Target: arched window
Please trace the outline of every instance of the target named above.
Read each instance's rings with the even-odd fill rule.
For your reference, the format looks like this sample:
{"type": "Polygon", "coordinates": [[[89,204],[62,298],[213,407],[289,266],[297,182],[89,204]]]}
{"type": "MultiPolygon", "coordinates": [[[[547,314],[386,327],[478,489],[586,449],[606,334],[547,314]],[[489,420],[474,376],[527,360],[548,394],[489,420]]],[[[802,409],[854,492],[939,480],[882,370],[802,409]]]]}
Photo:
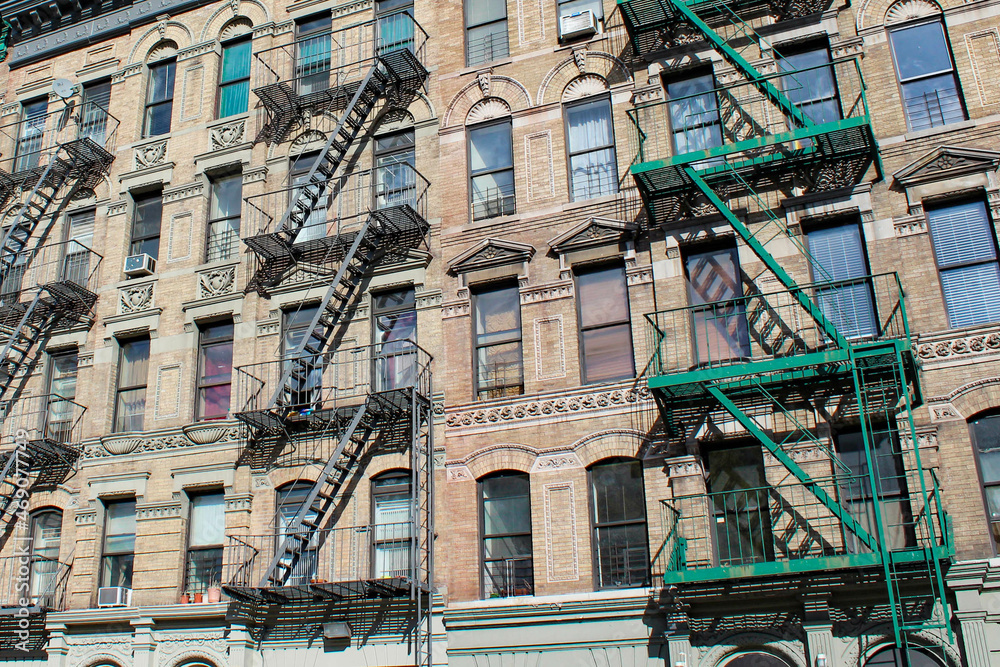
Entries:
{"type": "Polygon", "coordinates": [[[908,649],[906,656],[909,664],[903,662],[903,657],[899,649],[895,647],[887,647],[875,653],[865,663],[865,667],[941,667],[941,663],[933,658],[924,651],[919,649],[908,649]]]}
{"type": "Polygon", "coordinates": [[[373,526],[372,561],[374,578],[399,578],[411,576],[411,556],[413,529],[411,512],[412,490],[411,477],[409,471],[392,471],[372,479],[372,520],[373,526]]]}
{"type": "Polygon", "coordinates": [[[725,663],[725,667],[789,667],[787,662],[771,654],[762,652],[743,653],[725,663]]]}
{"type": "Polygon", "coordinates": [[[523,473],[507,471],[498,473],[480,480],[482,557],[483,565],[482,593],[484,598],[507,597],[518,595],[529,595],[533,593],[533,573],[530,494],[529,476],[523,473]]]}
{"type": "Polygon", "coordinates": [[[1000,413],[995,413],[977,416],[970,420],[970,428],[978,461],[978,465],[986,506],[990,529],[995,548],[1000,549],[1000,413]]]}
{"type": "Polygon", "coordinates": [[[55,608],[56,587],[59,579],[59,548],[62,524],[62,511],[55,509],[45,509],[33,513],[30,520],[31,552],[31,569],[30,592],[33,603],[46,608],[55,608]]]}
{"type": "Polygon", "coordinates": [[[593,533],[592,543],[596,573],[597,586],[602,588],[629,587],[647,585],[649,578],[649,562],[643,474],[641,461],[628,459],[613,459],[600,462],[589,469],[593,533]]]}

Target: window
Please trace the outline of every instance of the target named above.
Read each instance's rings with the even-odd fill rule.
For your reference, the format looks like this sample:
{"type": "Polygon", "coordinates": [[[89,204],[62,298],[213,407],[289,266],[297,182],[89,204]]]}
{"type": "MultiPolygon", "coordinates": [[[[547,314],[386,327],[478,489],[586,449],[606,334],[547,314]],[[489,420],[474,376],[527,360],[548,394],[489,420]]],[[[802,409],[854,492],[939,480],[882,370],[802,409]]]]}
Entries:
{"type": "Polygon", "coordinates": [[[248,108],[250,81],[251,53],[251,39],[242,39],[225,43],[222,48],[222,58],[219,89],[219,98],[218,119],[246,112],[248,108]]]}
{"type": "Polygon", "coordinates": [[[60,574],[59,567],[59,547],[61,538],[62,516],[61,511],[49,509],[33,513],[30,518],[31,552],[30,594],[33,603],[43,607],[53,608],[56,602],[55,595],[60,574]]]}
{"type": "Polygon", "coordinates": [[[331,50],[331,34],[332,20],[330,14],[324,14],[307,18],[296,22],[296,68],[297,92],[301,97],[330,88],[331,50]]]}
{"type": "Polygon", "coordinates": [[[515,198],[512,135],[512,127],[509,119],[498,123],[492,123],[475,127],[469,129],[469,155],[473,220],[477,220],[512,214],[515,212],[515,198]]]}
{"type": "Polygon", "coordinates": [[[221,586],[225,525],[224,496],[223,491],[193,495],[190,499],[190,513],[188,531],[188,544],[185,591],[189,593],[205,592],[208,588],[221,586]]]}
{"type": "Polygon", "coordinates": [[[376,209],[383,209],[394,206],[407,205],[416,208],[416,187],[414,134],[413,129],[374,138],[375,162],[377,178],[376,209]]]}
{"type": "MultiPolygon", "coordinates": [[[[321,400],[323,367],[322,358],[305,350],[296,356],[301,360],[299,367],[303,372],[290,378],[287,385],[287,405],[306,413],[319,406],[321,400]]],[[[319,306],[303,306],[296,310],[283,311],[283,325],[284,337],[282,343],[282,356],[290,367],[293,353],[302,342],[307,333],[309,325],[317,312],[319,306]]],[[[316,349],[322,348],[322,330],[321,326],[311,332],[307,345],[316,349]]]]}
{"type": "Polygon", "coordinates": [[[975,418],[970,421],[975,449],[977,454],[980,477],[984,492],[991,535],[996,549],[1000,552],[1000,413],[975,418]]]}
{"type": "MultiPolygon", "coordinates": [[[[329,206],[329,190],[325,187],[322,194],[313,204],[309,213],[304,220],[295,237],[293,243],[302,243],[306,241],[324,238],[327,234],[327,210],[329,206]]],[[[320,153],[312,152],[295,157],[291,170],[291,181],[294,186],[299,186],[306,182],[306,178],[320,153]]],[[[301,191],[300,187],[294,187],[290,192],[290,198],[295,199],[301,191]]]]}
{"type": "MultiPolygon", "coordinates": [[[[298,481],[278,490],[277,496],[277,524],[276,549],[280,549],[285,537],[291,533],[292,525],[296,516],[304,506],[312,489],[312,484],[305,481],[298,481]]],[[[293,565],[285,584],[290,585],[308,584],[316,575],[318,563],[318,538],[314,535],[293,565]]],[[[309,508],[303,516],[304,523],[316,525],[320,519],[314,508],[309,508]]],[[[291,564],[291,557],[286,555],[282,559],[286,566],[291,564]]]]}
{"type": "Polygon", "coordinates": [[[698,363],[707,365],[743,358],[750,356],[750,346],[738,253],[734,243],[720,247],[696,249],[685,253],[684,262],[688,285],[689,299],[692,309],[694,353],[698,363]]]}
{"type": "Polygon", "coordinates": [[[416,316],[414,292],[412,288],[372,294],[373,312],[373,333],[376,346],[376,382],[379,390],[389,390],[411,386],[416,382],[417,367],[416,350],[414,344],[416,340],[416,316]]]}
{"type": "Polygon", "coordinates": [[[877,334],[872,285],[866,278],[869,274],[868,265],[861,227],[857,220],[809,230],[806,235],[811,265],[813,281],[820,283],[833,283],[829,286],[817,288],[815,297],[823,313],[844,337],[853,338],[873,336],[877,334]]]}
{"type": "Polygon", "coordinates": [[[520,473],[501,473],[484,479],[479,482],[482,513],[481,525],[483,569],[483,598],[494,598],[533,594],[533,577],[530,490],[529,475],[520,473]]]}
{"type": "Polygon", "coordinates": [[[826,45],[818,46],[814,45],[794,50],[783,50],[784,56],[779,58],[778,63],[780,71],[796,73],[781,77],[780,84],[787,98],[815,125],[841,120],[841,114],[835,77],[830,61],[829,49],[826,45]]]}
{"type": "Polygon", "coordinates": [[[589,10],[599,22],[604,18],[602,0],[558,0],[557,3],[560,28],[560,35],[562,31],[561,27],[563,18],[585,12],[589,10]]]}
{"type": "Polygon", "coordinates": [[[411,561],[412,525],[411,511],[412,489],[410,475],[406,471],[383,475],[372,480],[374,538],[373,547],[374,578],[405,578],[411,576],[411,561]]]}
{"type": "MultiPolygon", "coordinates": [[[[835,434],[834,443],[839,458],[850,470],[849,476],[841,484],[840,496],[844,499],[856,521],[871,534],[877,534],[878,526],[875,520],[875,504],[878,499],[883,532],[891,550],[916,546],[913,520],[898,437],[888,432],[887,427],[883,426],[868,433],[868,454],[861,429],[846,430],[835,434]],[[870,473],[869,454],[873,465],[876,486],[873,490],[870,473]]],[[[856,537],[851,533],[844,537],[850,547],[860,551],[865,548],[856,543],[856,537]]]]}
{"type": "Polygon", "coordinates": [[[144,337],[120,342],[118,378],[114,426],[114,432],[143,431],[146,397],[150,338],[144,337]]]}
{"type": "Polygon", "coordinates": [[[132,588],[132,580],[136,530],[135,499],[107,501],[105,505],[104,538],[101,567],[100,587],[119,587],[132,588]]]}
{"type": "Polygon", "coordinates": [[[619,380],[635,376],[630,315],[624,266],[606,266],[593,269],[584,269],[576,272],[577,305],[580,331],[580,353],[582,382],[586,384],[619,380]]]}
{"type": "Polygon", "coordinates": [[[48,103],[46,99],[41,99],[27,102],[23,104],[22,115],[16,151],[15,171],[19,172],[34,169],[40,165],[41,152],[44,147],[44,135],[47,118],[47,109],[48,103]]]}
{"type": "Polygon", "coordinates": [[[375,11],[377,19],[378,41],[378,49],[380,54],[402,49],[413,50],[413,34],[414,30],[413,17],[414,13],[412,0],[376,0],[375,11]]]}
{"type": "Polygon", "coordinates": [[[58,442],[70,442],[72,428],[77,415],[74,410],[72,401],[76,398],[78,363],[78,349],[51,353],[49,360],[49,380],[48,384],[49,404],[46,429],[47,436],[58,442]]]}
{"type": "MultiPolygon", "coordinates": [[[[17,294],[25,287],[23,282],[32,253],[25,247],[13,257],[13,262],[8,264],[0,274],[2,277],[2,282],[0,282],[0,294],[12,296],[4,300],[17,301],[17,294]]],[[[0,232],[5,237],[10,231],[10,227],[4,227],[0,232]]]]}
{"type": "Polygon", "coordinates": [[[938,20],[892,29],[889,34],[898,82],[900,86],[908,128],[912,131],[925,129],[961,121],[966,118],[964,107],[958,88],[958,82],[943,22],[938,20]]]}
{"type": "Polygon", "coordinates": [[[628,460],[620,461],[613,460],[594,465],[589,471],[597,587],[603,588],[645,586],[649,580],[649,564],[644,485],[642,467],[639,461],[628,460]]]}
{"type": "Polygon", "coordinates": [[[232,374],[234,324],[230,321],[208,324],[200,328],[199,353],[199,370],[197,415],[198,419],[224,419],[229,412],[232,374]]]}
{"type": "Polygon", "coordinates": [[[105,142],[111,95],[111,80],[106,80],[99,82],[85,84],[83,88],[83,103],[81,125],[81,136],[89,137],[99,145],[103,146],[105,142]]]}
{"type": "Polygon", "coordinates": [[[134,213],[132,229],[132,238],[130,246],[129,255],[138,255],[144,253],[150,256],[154,259],[158,258],[160,241],[162,211],[162,191],[156,191],[134,196],[134,213]]]}
{"type": "Polygon", "coordinates": [[[495,398],[523,393],[523,372],[519,291],[517,284],[480,290],[474,295],[476,391],[479,399],[495,398]]]}
{"type": "Polygon", "coordinates": [[[715,558],[719,566],[744,565],[774,560],[771,526],[768,513],[769,499],[761,447],[755,443],[749,445],[710,449],[703,453],[708,471],[707,489],[711,497],[710,506],[714,528],[715,558]]]}
{"type": "Polygon", "coordinates": [[[237,257],[239,251],[242,189],[242,174],[238,173],[213,178],[211,182],[210,205],[206,251],[206,262],[226,260],[237,257]]]}
{"type": "Polygon", "coordinates": [[[789,667],[787,662],[771,654],[759,652],[743,653],[735,658],[725,663],[724,667],[789,667]]]}
{"type": "Polygon", "coordinates": [[[568,145],[571,195],[574,202],[617,192],[618,180],[610,99],[605,98],[566,106],[567,140],[568,145]]]}
{"type": "Polygon", "coordinates": [[[668,111],[675,154],[682,154],[715,148],[723,145],[722,126],[719,113],[719,104],[715,90],[716,85],[713,73],[699,71],[684,77],[668,82],[666,86],[669,103],[668,111]]]}
{"type": "Polygon", "coordinates": [[[95,221],[95,212],[93,208],[85,211],[77,212],[69,215],[67,221],[67,241],[63,266],[63,279],[86,288],[91,288],[90,280],[92,271],[97,267],[91,265],[94,256],[92,252],[95,221]]]}
{"type": "Polygon", "coordinates": [[[998,265],[995,232],[984,202],[978,200],[927,209],[927,219],[940,277],[950,327],[955,328],[1000,321],[1000,269],[998,265]]]}
{"type": "Polygon", "coordinates": [[[873,655],[864,663],[864,667],[942,667],[942,663],[932,657],[922,649],[906,649],[906,660],[904,661],[901,649],[894,647],[889,647],[880,650],[873,655]]]}
{"type": "Polygon", "coordinates": [[[470,67],[507,57],[509,52],[506,0],[465,0],[466,40],[466,66],[470,67]]]}
{"type": "Polygon", "coordinates": [[[170,131],[176,61],[170,60],[149,66],[149,73],[143,129],[143,137],[150,137],[165,134],[170,131]]]}

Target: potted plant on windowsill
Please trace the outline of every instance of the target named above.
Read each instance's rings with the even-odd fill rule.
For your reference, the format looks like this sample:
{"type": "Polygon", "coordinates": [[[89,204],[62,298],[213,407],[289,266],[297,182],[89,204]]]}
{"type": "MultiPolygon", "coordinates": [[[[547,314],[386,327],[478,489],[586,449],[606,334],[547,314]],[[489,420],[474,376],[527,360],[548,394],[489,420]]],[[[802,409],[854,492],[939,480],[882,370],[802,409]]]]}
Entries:
{"type": "Polygon", "coordinates": [[[207,589],[206,600],[209,603],[217,603],[221,601],[221,588],[218,581],[213,581],[207,589]]]}

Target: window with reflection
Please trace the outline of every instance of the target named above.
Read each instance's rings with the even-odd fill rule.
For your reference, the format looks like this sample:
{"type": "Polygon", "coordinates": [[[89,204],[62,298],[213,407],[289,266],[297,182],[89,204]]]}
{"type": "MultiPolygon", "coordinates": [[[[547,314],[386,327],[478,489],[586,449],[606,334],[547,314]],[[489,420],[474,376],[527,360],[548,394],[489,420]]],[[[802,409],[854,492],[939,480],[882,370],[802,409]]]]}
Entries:
{"type": "Polygon", "coordinates": [[[750,339],[743,296],[742,276],[735,242],[719,246],[697,246],[684,250],[684,265],[687,281],[692,323],[695,358],[699,364],[709,365],[750,357],[750,339]]]}
{"type": "Polygon", "coordinates": [[[307,349],[317,350],[322,347],[322,324],[310,332],[309,327],[318,312],[318,305],[303,305],[297,308],[283,311],[282,357],[284,361],[284,369],[289,368],[293,360],[299,360],[296,366],[299,372],[289,378],[285,386],[286,394],[283,398],[283,404],[305,413],[319,407],[322,397],[323,375],[323,356],[307,349]]]}
{"type": "Polygon", "coordinates": [[[485,287],[475,291],[473,300],[475,329],[475,369],[477,397],[482,400],[523,393],[523,369],[519,288],[516,283],[489,288],[485,287]]]}
{"type": "Polygon", "coordinates": [[[224,43],[222,49],[222,61],[220,70],[218,119],[246,112],[248,107],[250,83],[251,51],[251,40],[246,37],[224,43]]]}
{"type": "Polygon", "coordinates": [[[889,31],[890,42],[898,81],[902,96],[904,112],[909,130],[916,131],[962,121],[967,119],[944,23],[941,19],[903,26],[889,31]]]}
{"type": "Polygon", "coordinates": [[[769,486],[766,481],[762,449],[758,443],[748,444],[733,443],[704,450],[703,456],[708,475],[707,488],[710,498],[710,508],[714,530],[714,556],[719,566],[733,566],[754,564],[774,560],[774,553],[769,514],[769,486]]]}
{"type": "Polygon", "coordinates": [[[93,208],[83,211],[78,211],[67,216],[67,241],[63,265],[63,279],[89,289],[93,287],[90,282],[91,274],[96,270],[96,258],[92,252],[96,212],[93,208]]]}
{"type": "Polygon", "coordinates": [[[649,581],[649,558],[643,473],[641,461],[633,460],[611,460],[595,464],[589,471],[592,515],[594,556],[596,569],[596,584],[601,588],[631,587],[647,585],[649,581]]]}
{"type": "Polygon", "coordinates": [[[466,66],[470,67],[507,57],[509,53],[507,7],[506,0],[465,0],[466,44],[466,66]]]}
{"type": "Polygon", "coordinates": [[[859,219],[848,219],[808,229],[806,235],[813,282],[827,284],[816,289],[815,297],[824,315],[843,336],[851,339],[874,336],[877,332],[872,283],[866,278],[870,273],[861,225],[859,219]]]}
{"type": "Polygon", "coordinates": [[[332,16],[327,13],[297,20],[295,24],[296,41],[295,46],[295,74],[298,95],[304,96],[323,91],[330,87],[331,75],[332,16]]]}
{"type": "Polygon", "coordinates": [[[415,208],[417,191],[416,184],[414,131],[410,129],[376,137],[374,142],[376,175],[376,209],[383,209],[395,206],[408,205],[415,208]]]}
{"type": "Polygon", "coordinates": [[[78,367],[78,348],[51,352],[49,359],[48,394],[50,395],[46,429],[47,436],[58,442],[71,442],[74,420],[79,416],[74,409],[73,401],[76,399],[78,367]]]}
{"type": "Polygon", "coordinates": [[[411,576],[412,569],[411,563],[413,528],[412,523],[412,486],[409,472],[399,471],[380,475],[372,480],[373,545],[373,577],[378,578],[402,578],[411,576]]]}
{"type": "Polygon", "coordinates": [[[203,593],[210,587],[219,587],[221,584],[225,530],[224,492],[220,491],[196,494],[190,497],[190,510],[188,530],[188,545],[185,590],[189,593],[203,593]]]}
{"type": "Polygon", "coordinates": [[[624,266],[615,265],[580,269],[575,272],[580,341],[581,374],[583,383],[608,382],[633,377],[635,373],[628,294],[624,266]]]}
{"type": "Polygon", "coordinates": [[[238,256],[239,250],[242,194],[242,173],[232,173],[211,178],[208,231],[206,246],[206,262],[232,259],[238,256]]]}
{"type": "Polygon", "coordinates": [[[30,517],[31,555],[30,594],[33,603],[45,608],[55,608],[56,600],[56,588],[61,574],[59,566],[59,547],[61,538],[62,512],[53,508],[34,512],[30,517]]]}
{"type": "Polygon", "coordinates": [[[169,133],[171,128],[172,106],[174,91],[176,61],[172,59],[149,65],[149,69],[143,130],[143,137],[150,137],[169,133]]]}
{"type": "Polygon", "coordinates": [[[229,415],[232,375],[234,325],[232,321],[224,321],[204,324],[199,331],[199,370],[197,416],[200,419],[224,419],[229,415]]]}
{"type": "Polygon", "coordinates": [[[115,432],[143,431],[146,404],[146,394],[148,378],[148,366],[150,347],[149,336],[119,341],[119,361],[115,413],[115,432]]]}
{"type": "Polygon", "coordinates": [[[373,331],[376,347],[376,385],[379,390],[389,390],[412,386],[417,379],[416,324],[415,294],[412,288],[402,289],[372,294],[373,331]]]}
{"type": "Polygon", "coordinates": [[[792,102],[804,116],[816,125],[841,120],[841,114],[834,69],[830,64],[829,50],[827,44],[813,44],[786,48],[782,48],[782,54],[778,59],[779,70],[783,72],[794,72],[780,78],[780,85],[788,100],[792,102]]]}
{"type": "Polygon", "coordinates": [[[44,136],[48,114],[48,101],[44,98],[23,103],[21,120],[17,140],[15,166],[15,171],[25,171],[34,169],[40,165],[41,152],[44,147],[44,136]]]}
{"type": "Polygon", "coordinates": [[[864,667],[943,667],[943,663],[937,660],[921,649],[906,649],[906,656],[905,661],[901,650],[896,647],[887,647],[876,652],[864,662],[864,667]]]}
{"type": "Polygon", "coordinates": [[[275,522],[277,529],[275,549],[281,549],[285,538],[293,533],[293,530],[312,533],[304,549],[295,557],[288,555],[283,556],[282,561],[286,569],[291,565],[291,570],[285,582],[286,585],[295,585],[308,584],[316,577],[318,568],[318,552],[319,538],[307,524],[315,525],[319,520],[319,516],[315,508],[306,504],[313,486],[311,482],[305,481],[296,481],[277,490],[277,502],[275,522]],[[294,520],[303,508],[302,524],[297,528],[293,528],[294,520]]]}
{"type": "Polygon", "coordinates": [[[986,507],[990,533],[996,550],[1000,553],[1000,413],[993,413],[973,418],[970,423],[986,507]]]}
{"type": "Polygon", "coordinates": [[[468,128],[471,202],[473,220],[478,220],[513,214],[516,210],[513,160],[512,127],[510,119],[468,128]]]}
{"type": "Polygon", "coordinates": [[[714,74],[710,71],[697,70],[682,77],[674,78],[666,82],[666,90],[669,103],[668,110],[674,151],[676,155],[716,148],[723,144],[722,124],[720,117],[714,74]]]}
{"type": "Polygon", "coordinates": [[[533,577],[530,491],[529,475],[521,473],[503,472],[480,480],[479,485],[482,513],[481,532],[483,567],[483,598],[495,598],[534,594],[533,577]]]}
{"type": "Polygon", "coordinates": [[[132,234],[129,255],[146,254],[157,260],[160,245],[162,214],[162,189],[140,194],[134,195],[132,234]]]}
{"type": "Polygon", "coordinates": [[[566,127],[569,158],[570,188],[572,201],[577,201],[615,193],[618,188],[618,179],[610,97],[566,105],[566,127]]]}
{"type": "Polygon", "coordinates": [[[100,587],[132,587],[133,564],[136,532],[135,498],[129,499],[109,501],[105,503],[104,534],[101,567],[100,587]]]}
{"type": "MultiPolygon", "coordinates": [[[[327,215],[330,204],[330,194],[328,188],[324,188],[322,195],[316,199],[297,232],[293,241],[295,244],[325,238],[327,234],[327,215]]],[[[291,166],[291,182],[294,187],[290,191],[290,203],[296,199],[301,191],[301,186],[306,184],[308,175],[319,155],[319,152],[310,152],[295,157],[291,166]]]]}

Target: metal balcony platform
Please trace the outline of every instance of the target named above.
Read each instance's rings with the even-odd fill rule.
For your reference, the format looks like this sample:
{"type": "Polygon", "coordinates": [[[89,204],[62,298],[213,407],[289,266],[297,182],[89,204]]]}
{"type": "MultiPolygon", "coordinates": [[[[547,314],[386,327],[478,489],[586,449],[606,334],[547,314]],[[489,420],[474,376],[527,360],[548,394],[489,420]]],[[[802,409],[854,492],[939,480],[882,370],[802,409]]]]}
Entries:
{"type": "Polygon", "coordinates": [[[390,577],[388,578],[362,579],[354,581],[328,582],[317,579],[300,585],[287,585],[279,587],[257,588],[229,585],[222,586],[227,594],[242,601],[269,602],[282,604],[290,602],[308,600],[327,600],[336,602],[355,600],[396,598],[408,596],[411,589],[411,580],[406,577],[390,577]]]}

